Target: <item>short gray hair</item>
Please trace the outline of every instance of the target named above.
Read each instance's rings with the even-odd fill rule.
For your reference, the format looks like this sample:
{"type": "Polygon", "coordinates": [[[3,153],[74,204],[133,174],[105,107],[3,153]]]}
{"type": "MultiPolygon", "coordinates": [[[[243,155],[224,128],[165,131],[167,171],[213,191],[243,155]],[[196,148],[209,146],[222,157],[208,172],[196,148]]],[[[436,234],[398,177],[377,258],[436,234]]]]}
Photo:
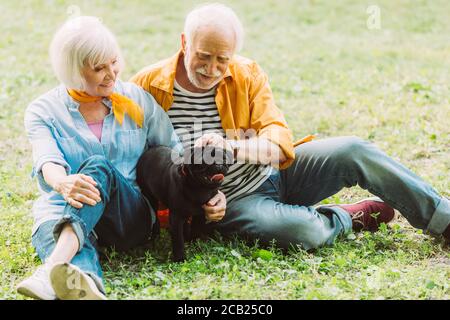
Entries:
{"type": "Polygon", "coordinates": [[[209,25],[218,26],[229,28],[233,31],[235,38],[235,52],[238,52],[242,49],[244,41],[244,29],[238,17],[232,9],[220,3],[214,3],[210,4],[205,4],[196,8],[189,13],[186,18],[184,27],[184,31],[187,43],[190,44],[196,32],[200,27],[209,25]]]}
{"type": "Polygon", "coordinates": [[[82,68],[86,66],[93,68],[98,65],[106,62],[116,56],[121,70],[124,63],[116,38],[109,29],[105,27],[99,18],[91,16],[80,16],[67,21],[55,34],[50,46],[50,57],[53,69],[57,77],[67,88],[83,90],[84,86],[84,79],[81,73],[82,68]]]}

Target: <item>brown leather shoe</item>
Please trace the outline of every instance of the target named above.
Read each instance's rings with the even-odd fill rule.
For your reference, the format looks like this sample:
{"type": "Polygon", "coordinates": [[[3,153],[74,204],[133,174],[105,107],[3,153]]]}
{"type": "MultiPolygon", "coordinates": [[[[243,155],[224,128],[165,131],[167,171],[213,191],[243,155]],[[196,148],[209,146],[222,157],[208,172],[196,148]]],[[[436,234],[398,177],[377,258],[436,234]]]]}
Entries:
{"type": "Polygon", "coordinates": [[[349,213],[352,219],[352,226],[354,231],[360,231],[365,230],[373,232],[378,230],[380,224],[389,222],[394,219],[395,214],[394,210],[388,205],[378,198],[368,198],[353,204],[336,205],[349,213]]]}

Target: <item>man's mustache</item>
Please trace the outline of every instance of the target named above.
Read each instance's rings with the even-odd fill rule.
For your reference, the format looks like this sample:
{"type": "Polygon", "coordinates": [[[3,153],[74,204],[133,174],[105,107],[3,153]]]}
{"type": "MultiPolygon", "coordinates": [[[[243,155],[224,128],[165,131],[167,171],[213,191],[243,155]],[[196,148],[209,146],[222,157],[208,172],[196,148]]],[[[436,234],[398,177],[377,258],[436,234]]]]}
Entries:
{"type": "Polygon", "coordinates": [[[212,77],[217,78],[221,76],[222,75],[220,71],[216,70],[213,74],[213,75],[208,74],[208,72],[202,67],[200,68],[199,68],[195,70],[196,72],[208,77],[212,77]]]}

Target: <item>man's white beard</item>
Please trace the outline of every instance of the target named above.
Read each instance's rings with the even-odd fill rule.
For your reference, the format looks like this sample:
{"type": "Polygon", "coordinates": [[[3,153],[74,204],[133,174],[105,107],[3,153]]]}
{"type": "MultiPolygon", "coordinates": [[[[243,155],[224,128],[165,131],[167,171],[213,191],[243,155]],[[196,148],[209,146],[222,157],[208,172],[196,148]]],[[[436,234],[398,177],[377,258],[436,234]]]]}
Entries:
{"type": "MultiPolygon", "coordinates": [[[[189,67],[189,55],[188,50],[185,50],[184,59],[184,64],[188,79],[191,83],[191,84],[200,89],[205,90],[209,90],[215,87],[222,79],[220,76],[223,75],[218,71],[217,70],[218,75],[217,76],[217,80],[216,80],[210,85],[206,87],[201,85],[197,80],[195,77],[195,73],[193,73],[189,67]]],[[[201,73],[203,72],[202,68],[200,68],[195,71],[201,73]]]]}

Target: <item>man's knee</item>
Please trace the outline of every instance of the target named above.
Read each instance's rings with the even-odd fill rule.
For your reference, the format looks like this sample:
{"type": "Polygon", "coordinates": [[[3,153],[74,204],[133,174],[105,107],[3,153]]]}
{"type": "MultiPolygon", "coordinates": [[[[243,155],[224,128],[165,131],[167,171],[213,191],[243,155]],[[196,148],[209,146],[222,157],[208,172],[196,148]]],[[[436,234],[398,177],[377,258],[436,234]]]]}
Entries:
{"type": "Polygon", "coordinates": [[[344,162],[349,161],[353,161],[361,158],[365,156],[369,153],[369,148],[370,143],[358,137],[352,136],[348,137],[339,138],[342,140],[336,144],[336,148],[332,155],[334,161],[342,161],[344,162]]]}

